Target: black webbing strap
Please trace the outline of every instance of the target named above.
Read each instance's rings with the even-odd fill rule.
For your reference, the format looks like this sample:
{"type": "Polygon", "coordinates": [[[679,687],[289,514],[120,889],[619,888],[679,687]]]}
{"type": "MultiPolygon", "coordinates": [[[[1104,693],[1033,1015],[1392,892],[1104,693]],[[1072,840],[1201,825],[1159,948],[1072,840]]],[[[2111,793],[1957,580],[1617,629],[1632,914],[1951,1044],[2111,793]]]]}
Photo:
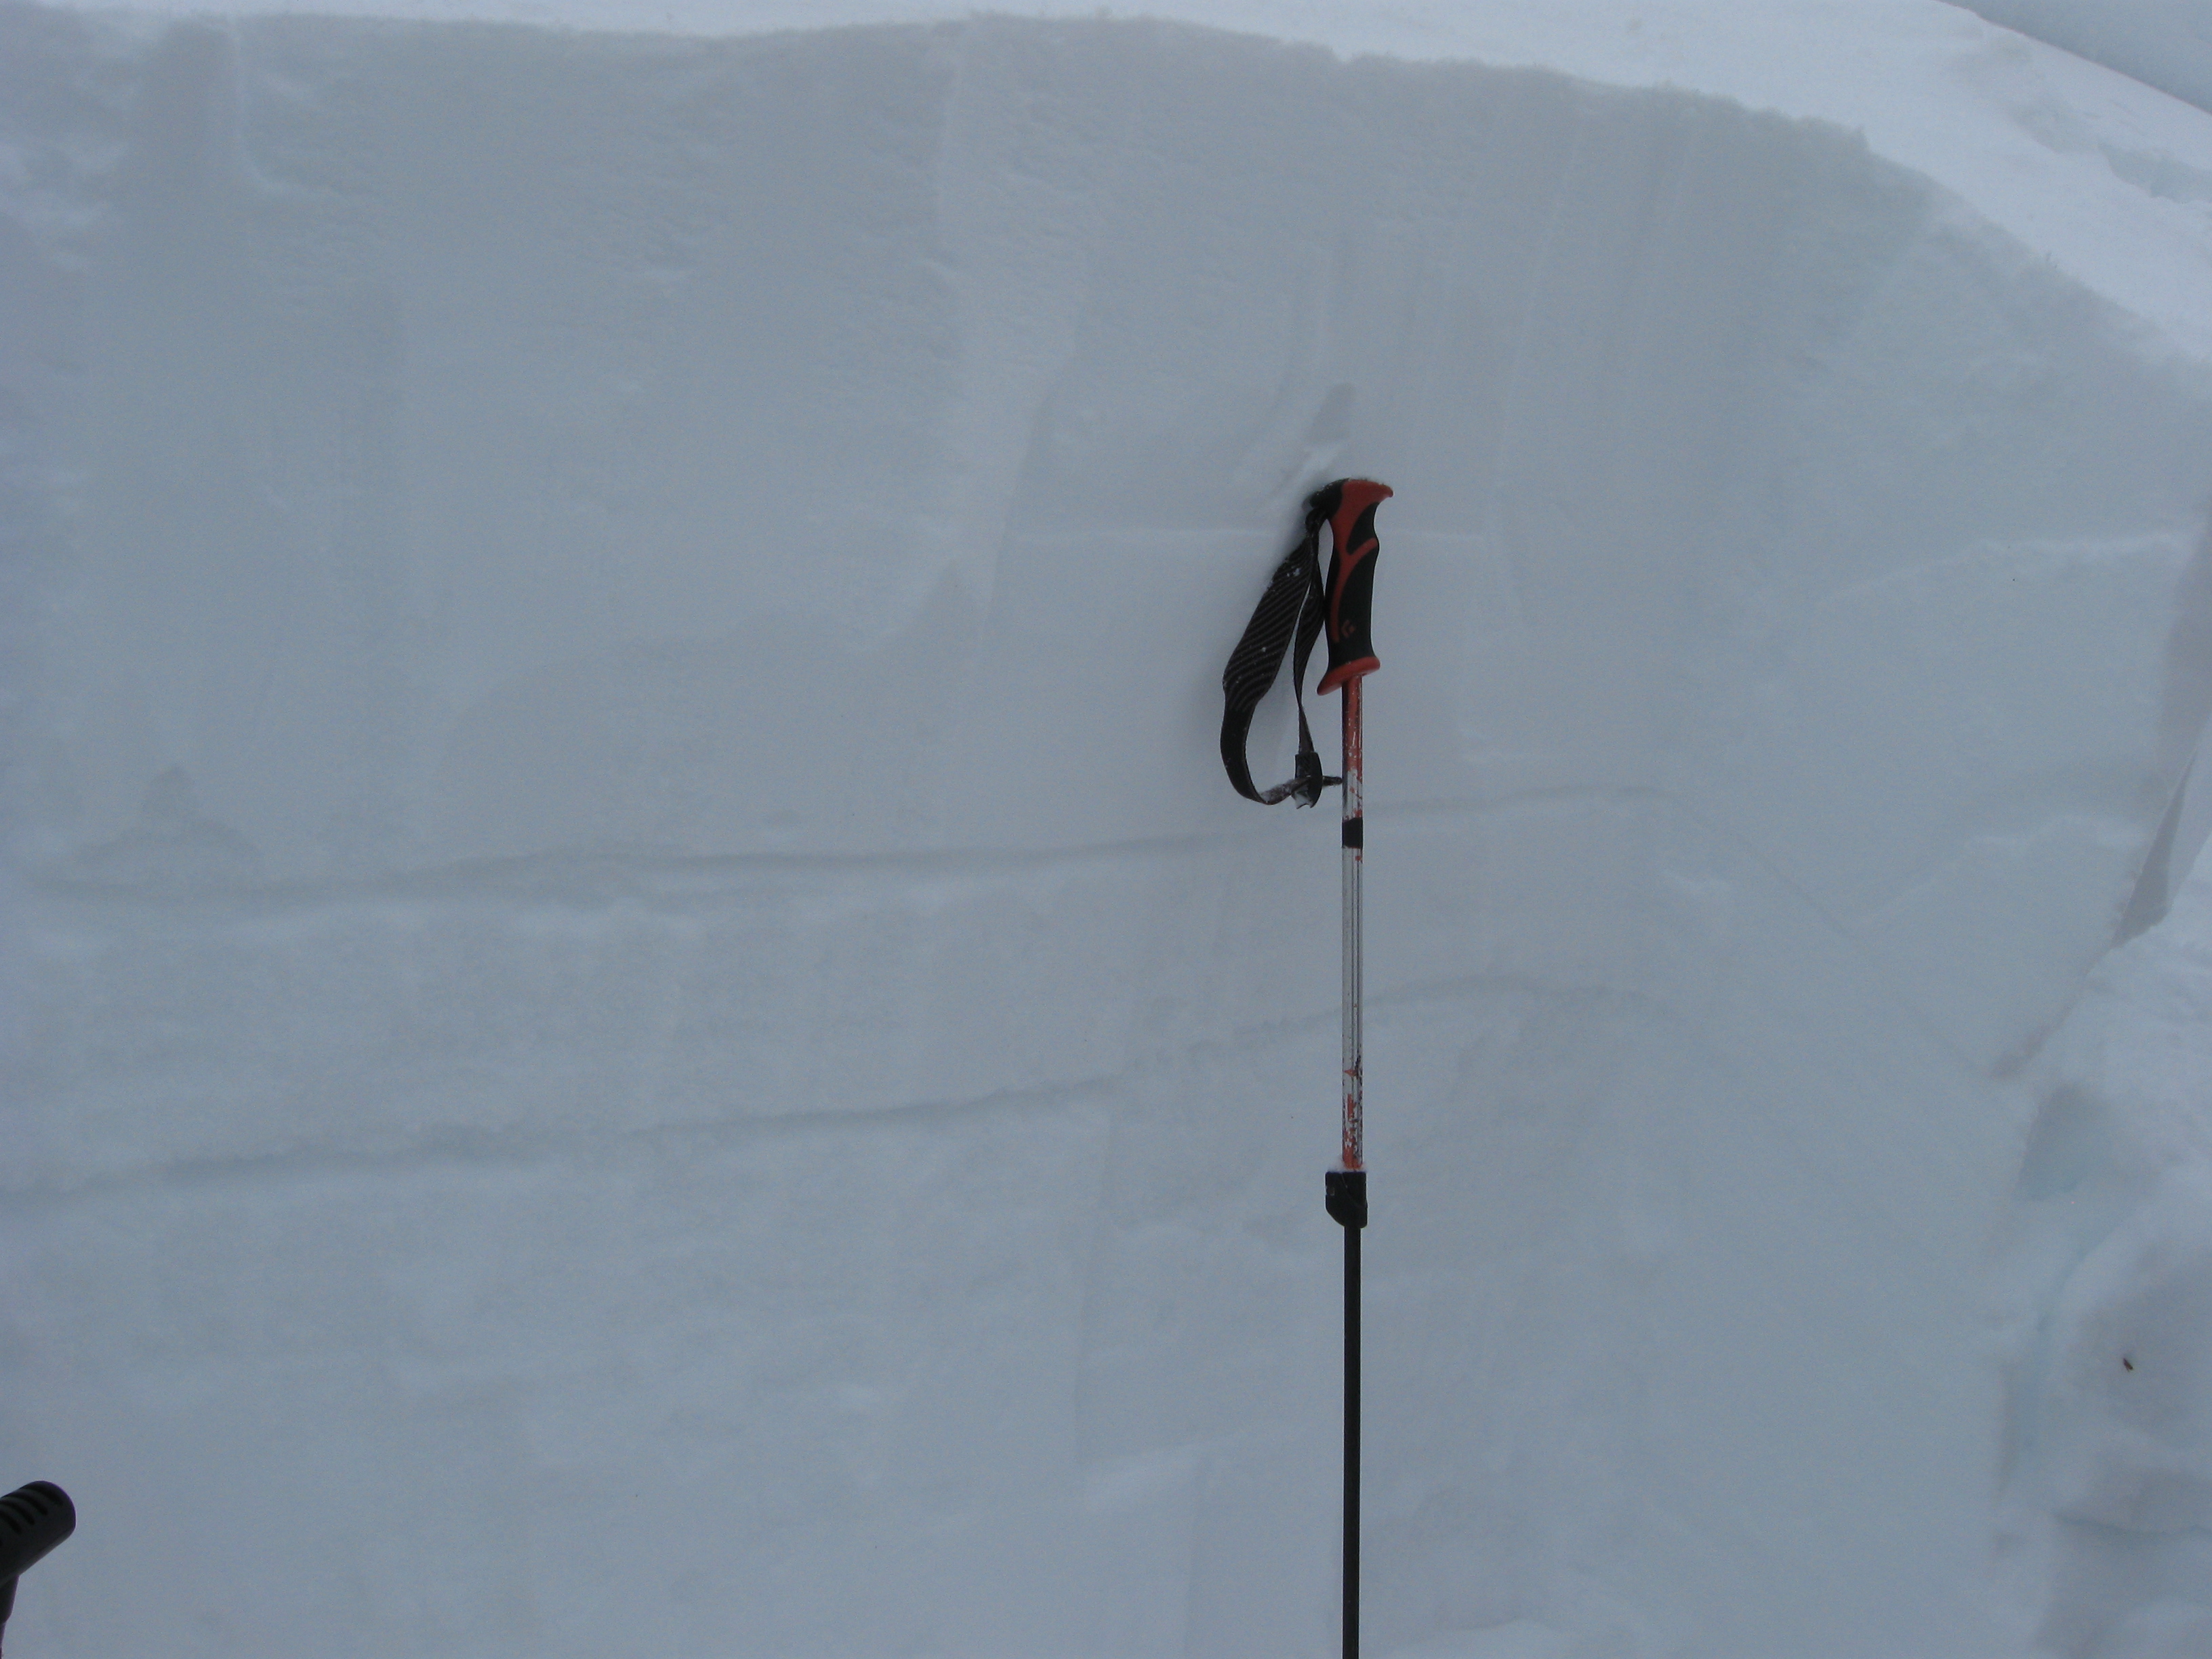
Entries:
{"type": "Polygon", "coordinates": [[[1324,776],[1303,706],[1302,686],[1310,655],[1323,623],[1323,584],[1318,557],[1318,537],[1328,511],[1318,495],[1309,502],[1304,534],[1277,568],[1224,672],[1224,712],[1221,733],[1221,753],[1231,785],[1246,798],[1269,805],[1291,797],[1301,805],[1314,805],[1324,787],[1339,781],[1324,776]],[[1292,779],[1263,792],[1254,787],[1245,751],[1254,711],[1273,684],[1294,636],[1292,692],[1298,709],[1299,745],[1292,779]]]}

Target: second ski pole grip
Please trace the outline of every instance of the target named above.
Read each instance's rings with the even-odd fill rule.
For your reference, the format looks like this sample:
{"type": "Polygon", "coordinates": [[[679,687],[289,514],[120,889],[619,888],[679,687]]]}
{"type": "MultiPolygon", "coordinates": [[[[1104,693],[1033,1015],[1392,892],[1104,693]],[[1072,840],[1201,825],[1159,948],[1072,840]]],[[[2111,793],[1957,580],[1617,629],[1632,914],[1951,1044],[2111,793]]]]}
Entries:
{"type": "Polygon", "coordinates": [[[75,1506],[64,1491],[51,1482],[38,1480],[0,1498],[0,1578],[10,1583],[72,1534],[76,1523],[75,1506]]]}
{"type": "Polygon", "coordinates": [[[1330,525],[1333,546],[1324,597],[1325,631],[1329,665],[1317,690],[1325,694],[1380,668],[1371,640],[1370,624],[1374,569],[1380,546],[1374,526],[1376,508],[1394,494],[1389,486],[1365,478],[1346,478],[1326,486],[1310,499],[1310,508],[1330,525]]]}
{"type": "Polygon", "coordinates": [[[36,1480],[0,1498],[0,1626],[3,1626],[14,1610],[19,1576],[72,1534],[76,1523],[75,1508],[66,1492],[51,1482],[36,1480]]]}

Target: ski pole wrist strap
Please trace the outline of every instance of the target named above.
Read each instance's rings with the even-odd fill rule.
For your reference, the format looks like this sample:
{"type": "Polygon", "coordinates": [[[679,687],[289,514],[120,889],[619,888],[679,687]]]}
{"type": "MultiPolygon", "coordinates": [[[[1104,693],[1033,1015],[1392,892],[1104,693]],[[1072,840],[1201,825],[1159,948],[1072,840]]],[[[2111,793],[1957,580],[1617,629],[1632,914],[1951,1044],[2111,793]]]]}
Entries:
{"type": "Polygon", "coordinates": [[[1339,479],[1314,492],[1306,501],[1304,534],[1277,567],[1224,670],[1221,753],[1231,783],[1245,798],[1269,805],[1292,798],[1301,806],[1316,805],[1323,788],[1341,780],[1324,775],[1303,704],[1303,684],[1313,644],[1328,625],[1330,666],[1318,690],[1326,693],[1380,666],[1370,645],[1369,624],[1374,562],[1378,545],[1373,527],[1374,507],[1392,493],[1388,487],[1365,479],[1339,479]],[[1278,678],[1285,654],[1291,656],[1293,695],[1297,712],[1299,744],[1291,779],[1263,791],[1254,785],[1245,752],[1254,712],[1278,678]],[[1324,585],[1319,557],[1319,536],[1323,524],[1330,526],[1334,543],[1330,578],[1324,585]]]}
{"type": "Polygon", "coordinates": [[[1310,500],[1303,536],[1277,567],[1223,673],[1224,709],[1221,734],[1221,754],[1231,785],[1245,798],[1269,805],[1294,796],[1300,805],[1314,805],[1329,779],[1324,778],[1303,703],[1302,686],[1311,650],[1323,621],[1323,589],[1318,559],[1318,538],[1325,515],[1310,500]],[[1263,792],[1254,785],[1245,750],[1255,709],[1274,684],[1286,652],[1292,655],[1292,690],[1297,710],[1299,743],[1293,778],[1263,792]]]}

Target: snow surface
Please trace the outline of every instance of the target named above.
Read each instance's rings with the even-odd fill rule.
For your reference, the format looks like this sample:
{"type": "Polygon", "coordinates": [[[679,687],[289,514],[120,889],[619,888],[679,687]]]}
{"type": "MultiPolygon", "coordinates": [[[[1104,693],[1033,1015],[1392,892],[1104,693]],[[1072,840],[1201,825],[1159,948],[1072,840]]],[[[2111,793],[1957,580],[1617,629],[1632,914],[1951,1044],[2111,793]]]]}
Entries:
{"type": "Polygon", "coordinates": [[[2134,77],[2203,109],[2212,109],[2212,13],[2198,0],[1965,0],[1978,15],[2134,77]]]}
{"type": "Polygon", "coordinates": [[[24,1582],[18,1650],[70,1654],[1315,1654],[1334,1645],[1336,1252],[1319,1181],[1334,1150],[1335,842],[1327,817],[1251,809],[1217,771],[1218,673],[1310,483],[1352,470],[1388,478],[1370,720],[1369,1651],[1441,1659],[2201,1654],[2212,1421],[2192,1392],[2212,1267],[2212,1176],[2136,1146],[2194,1146],[2187,1058],[2139,1109],[2082,1058],[2128,965],[2191,951],[2154,922],[2194,850],[2181,790],[2212,696],[2212,118],[2119,76],[1934,3],[1179,8],[1174,18],[952,17],[926,5],[616,8],[579,2],[505,22],[275,15],[214,22],[0,5],[0,533],[4,533],[6,1157],[0,1163],[0,1447],[78,1497],[81,1534],[24,1582]]]}

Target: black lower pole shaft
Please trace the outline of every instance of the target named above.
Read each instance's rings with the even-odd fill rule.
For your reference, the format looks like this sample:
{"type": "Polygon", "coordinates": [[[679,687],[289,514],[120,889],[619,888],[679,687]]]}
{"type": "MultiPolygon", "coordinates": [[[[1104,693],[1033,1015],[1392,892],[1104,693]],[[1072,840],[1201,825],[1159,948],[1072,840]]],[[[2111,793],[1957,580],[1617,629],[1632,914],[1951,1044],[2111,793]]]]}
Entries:
{"type": "Polygon", "coordinates": [[[1361,1417],[1361,1232],[1367,1222],[1366,1177],[1364,1170],[1328,1171],[1326,1179],[1328,1212],[1345,1231],[1342,1549],[1342,1659],[1358,1659],[1361,1417]]]}
{"type": "Polygon", "coordinates": [[[1360,1507],[1361,1368],[1360,1334],[1361,1227],[1347,1224],[1345,1231],[1345,1270],[1342,1651],[1344,1659],[1358,1659],[1358,1626],[1360,1507]]]}

